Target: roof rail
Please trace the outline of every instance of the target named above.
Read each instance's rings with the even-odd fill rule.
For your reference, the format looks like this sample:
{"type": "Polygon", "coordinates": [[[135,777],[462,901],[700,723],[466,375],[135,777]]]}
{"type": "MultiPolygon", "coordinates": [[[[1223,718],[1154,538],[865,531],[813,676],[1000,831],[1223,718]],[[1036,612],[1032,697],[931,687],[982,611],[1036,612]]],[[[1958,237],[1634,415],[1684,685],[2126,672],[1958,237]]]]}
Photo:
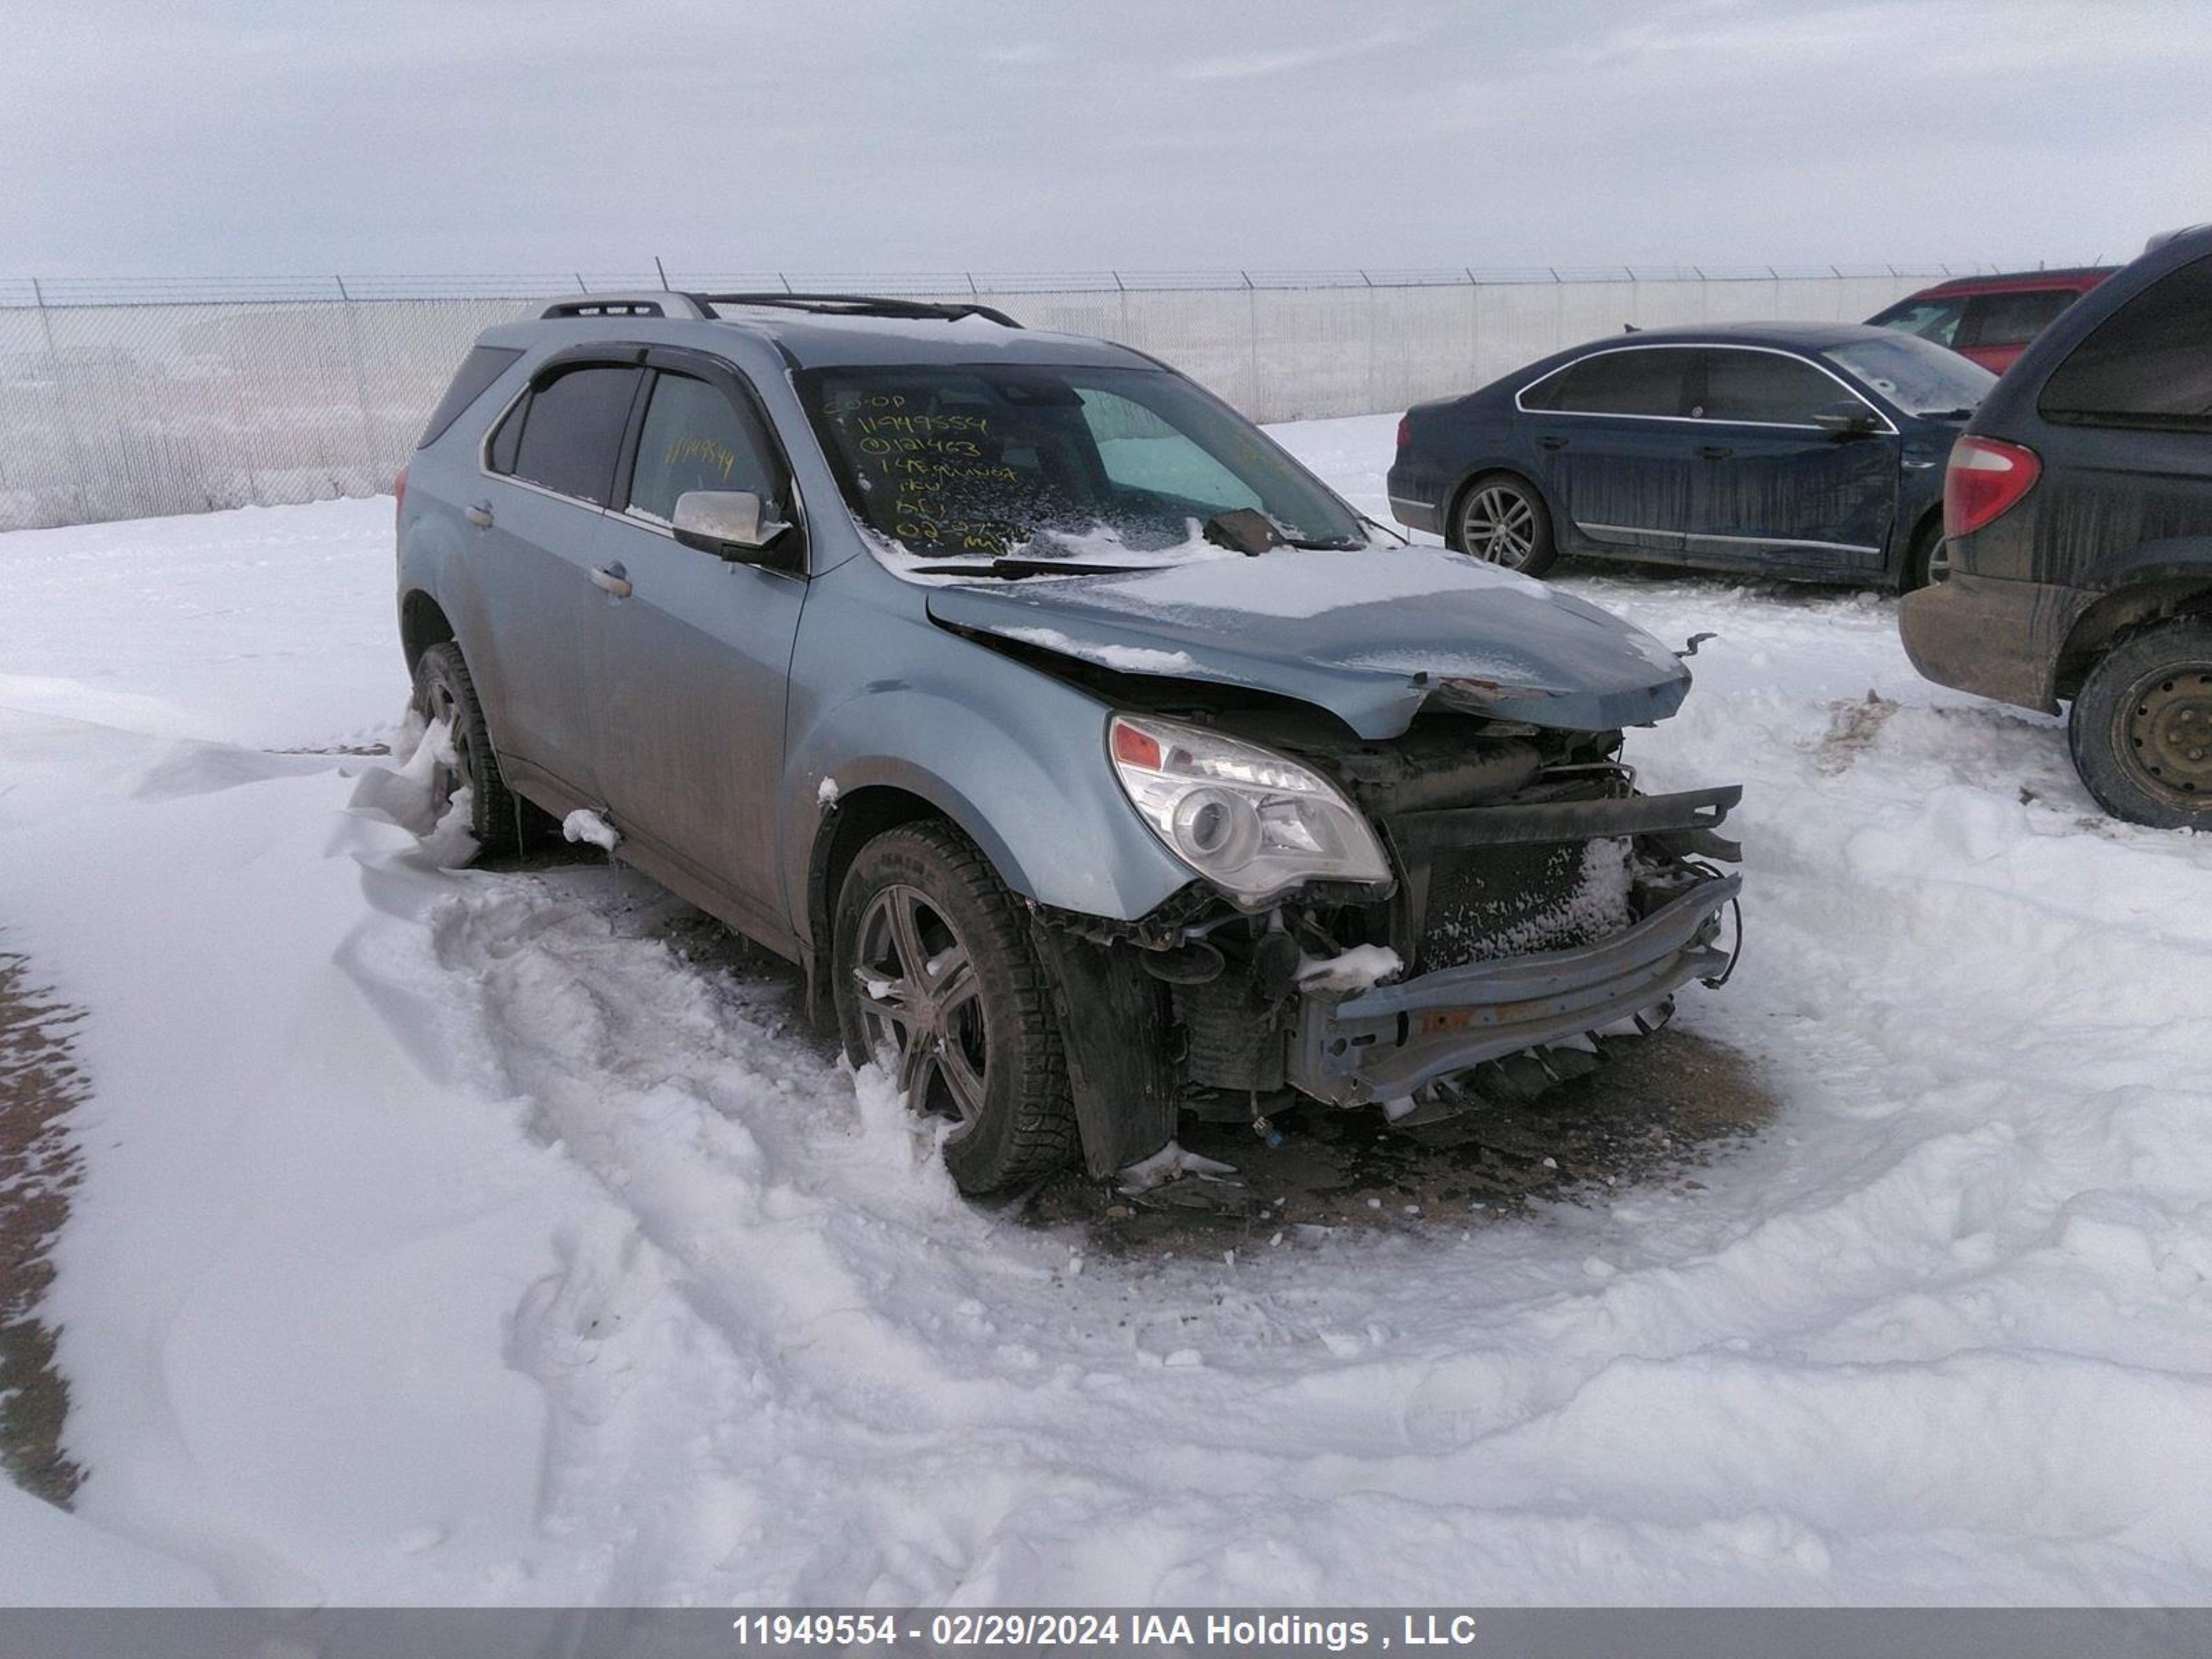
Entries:
{"type": "Polygon", "coordinates": [[[702,319],[712,314],[691,295],[676,291],[648,290],[585,295],[550,303],[539,314],[543,319],[573,318],[624,316],[702,319]]]}
{"type": "Polygon", "coordinates": [[[976,316],[1009,328],[1023,326],[1011,316],[994,307],[975,302],[934,302],[854,294],[768,292],[750,293],[700,294],[688,296],[708,307],[757,306],[829,314],[954,321],[976,316]]]}

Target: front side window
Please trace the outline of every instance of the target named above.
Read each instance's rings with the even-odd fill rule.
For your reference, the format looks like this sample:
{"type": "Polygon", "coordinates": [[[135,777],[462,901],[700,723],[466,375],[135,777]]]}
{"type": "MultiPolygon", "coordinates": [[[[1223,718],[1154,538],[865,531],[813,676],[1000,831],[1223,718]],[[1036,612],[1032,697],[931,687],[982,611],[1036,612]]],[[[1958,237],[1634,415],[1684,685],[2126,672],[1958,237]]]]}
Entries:
{"type": "Polygon", "coordinates": [[[1871,324],[1920,337],[1946,347],[1955,344],[1966,304],[1965,297],[1954,297],[1909,300],[1881,313],[1870,319],[1871,324]]]}
{"type": "Polygon", "coordinates": [[[2212,430],[2212,257],[2179,268],[2134,296],[2087,334],[2051,376],[2041,395],[2039,408],[2045,418],[2081,423],[2134,424],[2212,430]]]}
{"type": "Polygon", "coordinates": [[[490,470],[602,507],[609,500],[617,455],[641,371],[633,366],[589,365],[557,371],[537,382],[525,399],[514,409],[492,441],[489,455],[490,470]]]}
{"type": "Polygon", "coordinates": [[[1852,379],[1909,413],[1922,416],[1954,416],[1972,412],[1996,380],[1989,370],[1954,352],[1909,335],[1869,336],[1822,349],[1821,356],[1852,379]]]}
{"type": "Polygon", "coordinates": [[[780,474],[752,428],[725,393],[705,382],[684,375],[662,372],[653,380],[641,426],[628,504],[629,512],[657,523],[670,524],[679,496],[692,491],[749,491],[761,495],[771,516],[781,516],[780,474]]]}
{"type": "Polygon", "coordinates": [[[1820,411],[1850,399],[1850,393],[1830,375],[1796,358],[1771,352],[1716,349],[1707,354],[1702,397],[1691,413],[1711,421],[1812,426],[1820,411]]]}
{"type": "Polygon", "coordinates": [[[1572,413],[1678,417],[1684,413],[1686,367],[1692,354],[1688,349],[1644,348],[1606,352],[1578,360],[1522,392],[1521,401],[1526,409],[1572,413]]]}
{"type": "Polygon", "coordinates": [[[2040,289],[1978,295],[1970,307],[1964,343],[1979,347],[2021,345],[2030,341],[2068,307],[2078,295],[2069,289],[2040,289]]]}
{"type": "Polygon", "coordinates": [[[946,367],[898,366],[811,369],[798,377],[801,395],[854,517],[907,553],[929,560],[1087,556],[1155,563],[1219,551],[1218,515],[1240,509],[1259,513],[1290,545],[1355,548],[1367,540],[1356,516],[1249,422],[1181,377],[1162,369],[995,363],[946,367]]]}

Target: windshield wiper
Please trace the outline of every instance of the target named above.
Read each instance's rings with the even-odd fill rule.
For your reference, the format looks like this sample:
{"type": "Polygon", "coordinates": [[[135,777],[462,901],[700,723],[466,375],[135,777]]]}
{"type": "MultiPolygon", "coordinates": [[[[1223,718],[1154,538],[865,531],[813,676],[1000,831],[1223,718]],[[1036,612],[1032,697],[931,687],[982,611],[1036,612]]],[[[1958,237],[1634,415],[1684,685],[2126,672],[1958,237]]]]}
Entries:
{"type": "Polygon", "coordinates": [[[986,561],[911,566],[914,574],[981,576],[1007,580],[1018,580],[1038,575],[1114,574],[1135,574],[1159,568],[1154,565],[1095,563],[1068,560],[1003,556],[986,561]]]}

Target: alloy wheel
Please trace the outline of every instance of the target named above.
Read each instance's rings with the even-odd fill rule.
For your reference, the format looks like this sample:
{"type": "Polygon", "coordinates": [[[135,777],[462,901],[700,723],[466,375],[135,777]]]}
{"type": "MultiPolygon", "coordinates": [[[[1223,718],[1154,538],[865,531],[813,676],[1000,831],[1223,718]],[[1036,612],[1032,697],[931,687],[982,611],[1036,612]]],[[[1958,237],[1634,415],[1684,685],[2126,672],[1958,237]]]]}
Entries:
{"type": "Polygon", "coordinates": [[[893,884],[873,896],[860,920],[853,971],[857,1000],[870,1052],[881,1057],[894,1073],[912,1109],[957,1118],[963,1130],[982,1115],[988,1060],[979,984],[970,953],[941,911],[916,887],[893,884]]]}
{"type": "Polygon", "coordinates": [[[1461,542],[1467,553],[1510,568],[1516,568],[1528,560],[1535,545],[1536,520],[1534,507],[1523,492],[1510,484],[1493,483],[1472,491],[1462,512],[1461,542]]]}
{"type": "Polygon", "coordinates": [[[426,688],[426,718],[430,726],[444,723],[449,746],[456,760],[451,765],[440,759],[432,774],[438,799],[450,801],[463,786],[475,789],[475,769],[464,714],[450,685],[434,678],[426,688]]]}

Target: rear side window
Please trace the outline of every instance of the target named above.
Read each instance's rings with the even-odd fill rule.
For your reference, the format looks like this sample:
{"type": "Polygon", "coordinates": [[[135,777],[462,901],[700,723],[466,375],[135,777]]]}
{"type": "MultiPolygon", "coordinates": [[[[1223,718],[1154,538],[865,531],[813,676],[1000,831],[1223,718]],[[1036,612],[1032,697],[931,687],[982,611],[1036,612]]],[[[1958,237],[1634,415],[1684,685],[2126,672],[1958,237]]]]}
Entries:
{"type": "Polygon", "coordinates": [[[2064,311],[2078,295],[2064,289],[1989,294],[1977,297],[1970,306],[1963,343],[1973,346],[2009,346],[2027,343],[2064,311]]]}
{"type": "Polygon", "coordinates": [[[1682,414],[1688,349],[1638,349],[1602,353],[1571,364],[1520,394],[1523,408],[1575,413],[1674,416],[1682,414]]]}
{"type": "Polygon", "coordinates": [[[1692,406],[1692,414],[1713,421],[1812,426],[1821,410],[1850,399],[1850,394],[1828,374],[1794,357],[1767,352],[1717,349],[1707,354],[1702,402],[1692,406]]]}
{"type": "Polygon", "coordinates": [[[432,412],[416,447],[424,449],[441,436],[465,410],[522,355],[521,349],[478,345],[465,356],[442,398],[432,412]]]}
{"type": "Polygon", "coordinates": [[[2039,399],[2040,412],[2050,420],[2091,424],[2145,425],[2212,430],[2212,259],[2204,258],[2170,273],[2127,301],[2083,338],[2048,380],[2039,399]]]}
{"type": "Polygon", "coordinates": [[[665,525],[672,520],[677,499],[690,491],[750,491],[760,495],[772,512],[780,511],[778,471],[752,428],[723,392],[697,379],[664,372],[655,378],[641,432],[628,504],[630,512],[665,525]]]}
{"type": "Polygon", "coordinates": [[[589,365],[561,371],[538,382],[495,436],[489,455],[492,471],[604,507],[609,498],[618,453],[641,370],[632,366],[589,365]]]}

